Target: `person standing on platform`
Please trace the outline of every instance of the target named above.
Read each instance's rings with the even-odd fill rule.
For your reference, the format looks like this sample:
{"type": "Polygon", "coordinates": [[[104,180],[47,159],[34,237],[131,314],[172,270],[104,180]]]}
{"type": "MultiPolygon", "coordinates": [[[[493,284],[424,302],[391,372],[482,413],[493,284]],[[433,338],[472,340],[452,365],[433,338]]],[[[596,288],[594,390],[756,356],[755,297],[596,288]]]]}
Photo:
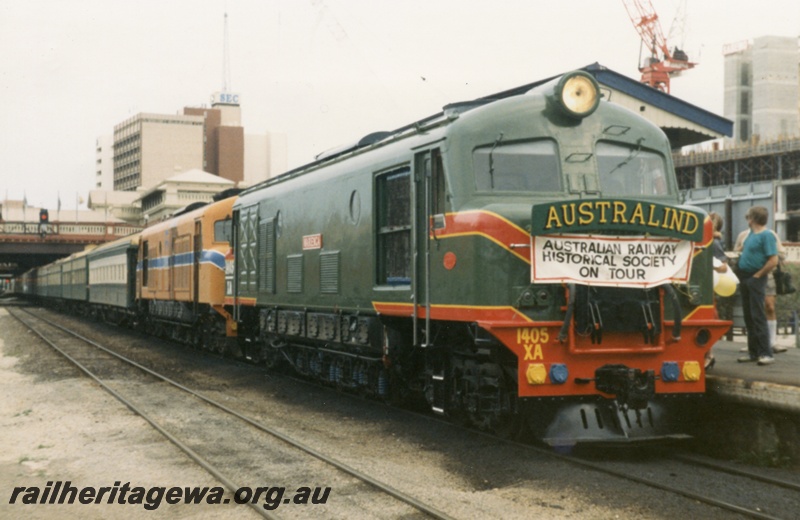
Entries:
{"type": "MultiPolygon", "coordinates": [[[[727,272],[729,268],[728,264],[729,262],[723,245],[721,232],[724,225],[724,220],[717,212],[711,212],[709,216],[714,227],[712,250],[713,257],[719,262],[715,262],[713,269],[718,273],[722,274],[727,272]]],[[[706,354],[704,364],[705,370],[711,369],[715,363],[715,358],[710,349],[706,354]]]]}
{"type": "MultiPolygon", "coordinates": [[[[770,337],[770,344],[774,353],[782,353],[787,351],[787,347],[783,346],[777,345],[777,323],[776,300],[777,295],[775,282],[773,276],[768,276],[765,294],[765,309],[770,337]]],[[[777,245],[779,262],[783,262],[786,257],[786,251],[779,237],[775,231],[769,230],[775,237],[777,245]]],[[[750,233],[749,229],[742,232],[738,235],[734,249],[735,252],[741,253],[743,246],[744,240],[750,233]]],[[[748,348],[742,348],[740,352],[748,352],[748,348]]]]}
{"type": "Polygon", "coordinates": [[[742,252],[738,262],[738,267],[745,323],[747,330],[748,355],[738,359],[739,362],[756,362],[760,365],[774,364],[765,306],[766,286],[769,275],[779,262],[776,236],[765,227],[768,221],[768,210],[760,205],[749,208],[746,217],[750,230],[743,242],[742,252]]]}

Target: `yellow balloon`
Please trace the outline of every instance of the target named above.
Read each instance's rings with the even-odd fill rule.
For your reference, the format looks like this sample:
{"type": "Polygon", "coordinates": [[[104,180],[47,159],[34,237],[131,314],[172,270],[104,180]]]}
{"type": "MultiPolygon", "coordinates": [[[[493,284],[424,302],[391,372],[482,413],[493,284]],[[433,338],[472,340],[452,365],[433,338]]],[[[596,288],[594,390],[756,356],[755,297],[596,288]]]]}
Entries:
{"type": "Polygon", "coordinates": [[[714,287],[715,293],[723,297],[728,297],[732,295],[736,292],[736,281],[731,277],[723,273],[718,278],[718,280],[714,287]]]}

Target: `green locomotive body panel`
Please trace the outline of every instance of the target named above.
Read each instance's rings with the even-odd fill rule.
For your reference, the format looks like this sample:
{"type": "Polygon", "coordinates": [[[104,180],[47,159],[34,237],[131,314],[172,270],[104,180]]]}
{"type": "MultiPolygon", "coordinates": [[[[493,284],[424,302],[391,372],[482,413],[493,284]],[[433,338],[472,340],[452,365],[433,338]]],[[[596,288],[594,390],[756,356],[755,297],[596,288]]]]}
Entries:
{"type": "MultiPolygon", "coordinates": [[[[622,108],[603,102],[593,116],[578,123],[553,113],[542,96],[526,95],[494,102],[470,111],[427,132],[415,133],[356,153],[351,157],[318,165],[284,179],[278,179],[243,194],[235,205],[243,222],[257,205],[256,224],[264,236],[268,225],[275,249],[259,242],[268,240],[257,231],[249,247],[260,260],[254,263],[256,281],[239,285],[238,298],[254,299],[257,305],[278,305],[372,311],[374,302],[409,303],[413,293],[411,279],[380,283],[379,221],[382,202],[379,198],[377,185],[382,175],[408,172],[409,183],[423,174],[416,168],[415,155],[426,149],[440,149],[447,191],[444,215],[471,215],[476,227],[494,221],[521,240],[509,246],[497,243],[495,238],[481,233],[436,231],[431,250],[431,304],[479,306],[512,306],[529,283],[529,252],[522,247],[530,240],[532,205],[560,201],[578,201],[587,196],[620,196],[601,190],[594,145],[602,140],[656,153],[664,162],[664,172],[672,169],[666,137],[655,125],[644,124],[622,108]],[[558,177],[553,191],[482,190],[475,168],[476,151],[543,141],[553,143],[558,177]],[[446,254],[455,255],[456,263],[450,270],[443,267],[446,254]]],[[[651,201],[661,206],[678,204],[675,176],[669,175],[662,195],[626,192],[626,196],[651,201]]],[[[424,219],[409,214],[409,238],[424,236],[424,219]]],[[[415,187],[411,185],[409,206],[413,202],[415,187]]]]}

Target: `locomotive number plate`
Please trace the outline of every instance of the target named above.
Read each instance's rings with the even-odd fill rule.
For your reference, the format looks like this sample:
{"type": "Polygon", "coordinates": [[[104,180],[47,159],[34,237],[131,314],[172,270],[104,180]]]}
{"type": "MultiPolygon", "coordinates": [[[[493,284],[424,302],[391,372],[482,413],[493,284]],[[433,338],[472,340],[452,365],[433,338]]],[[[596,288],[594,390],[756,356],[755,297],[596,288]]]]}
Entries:
{"type": "Polygon", "coordinates": [[[309,235],[303,236],[303,250],[307,250],[322,249],[322,234],[315,234],[313,235],[309,235]]]}
{"type": "Polygon", "coordinates": [[[528,361],[533,360],[543,360],[542,345],[549,342],[549,330],[545,327],[539,328],[517,328],[517,344],[523,347],[525,351],[524,360],[528,361]]]}

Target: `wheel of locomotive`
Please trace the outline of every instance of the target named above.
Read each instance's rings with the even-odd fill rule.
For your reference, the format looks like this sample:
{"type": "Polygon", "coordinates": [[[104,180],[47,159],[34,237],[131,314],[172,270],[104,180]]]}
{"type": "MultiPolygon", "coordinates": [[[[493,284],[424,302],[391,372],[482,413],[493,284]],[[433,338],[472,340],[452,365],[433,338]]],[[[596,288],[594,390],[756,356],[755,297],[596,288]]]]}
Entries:
{"type": "Polygon", "coordinates": [[[182,326],[178,326],[177,331],[177,341],[180,343],[185,345],[190,343],[191,333],[191,329],[187,327],[182,326]]]}
{"type": "Polygon", "coordinates": [[[212,351],[224,357],[227,353],[226,337],[225,334],[224,325],[221,325],[217,320],[210,326],[211,332],[212,351]]]}
{"type": "Polygon", "coordinates": [[[244,358],[257,365],[263,361],[263,350],[256,338],[251,338],[247,341],[241,341],[241,337],[237,345],[238,349],[243,353],[244,358]]]}
{"type": "Polygon", "coordinates": [[[484,417],[484,423],[490,431],[502,438],[511,439],[517,438],[522,430],[523,422],[519,413],[516,400],[516,389],[509,377],[505,376],[501,367],[495,364],[487,363],[481,366],[480,374],[482,390],[487,387],[496,387],[494,398],[497,409],[491,414],[484,417]]]}
{"type": "Polygon", "coordinates": [[[177,324],[173,324],[171,328],[171,332],[170,336],[173,341],[180,343],[184,343],[184,326],[177,324]]]}
{"type": "Polygon", "coordinates": [[[221,356],[225,356],[229,353],[225,342],[225,338],[218,334],[214,336],[215,346],[215,352],[221,356]]]}
{"type": "MultiPolygon", "coordinates": [[[[393,366],[388,372],[389,383],[388,388],[388,394],[387,398],[390,403],[395,406],[402,407],[410,406],[415,403],[412,393],[409,389],[408,381],[401,371],[393,366]]],[[[370,392],[370,387],[367,385],[363,387],[362,392],[368,395],[370,392]]],[[[365,369],[368,373],[370,368],[365,369]]]]}
{"type": "MultiPolygon", "coordinates": [[[[510,413],[505,413],[498,417],[491,430],[498,436],[505,439],[513,440],[519,438],[524,426],[524,422],[520,416],[514,412],[508,412],[510,413]]],[[[509,405],[513,405],[510,399],[509,400],[509,405]]]]}
{"type": "Polygon", "coordinates": [[[383,367],[376,364],[371,364],[368,368],[367,373],[368,387],[367,392],[374,397],[381,399],[386,399],[390,398],[388,379],[385,374],[382,376],[383,367]]]}
{"type": "Polygon", "coordinates": [[[339,359],[335,361],[335,386],[339,391],[348,390],[352,374],[352,367],[349,360],[345,359],[339,359]]]}
{"type": "Polygon", "coordinates": [[[202,331],[201,348],[209,352],[214,352],[214,343],[213,330],[211,324],[205,319],[202,325],[202,331]]]}
{"type": "Polygon", "coordinates": [[[201,327],[199,323],[197,323],[191,328],[190,345],[193,349],[200,350],[202,342],[202,338],[201,327]]]}
{"type": "Polygon", "coordinates": [[[465,426],[469,425],[474,422],[471,414],[476,411],[477,404],[474,400],[473,392],[475,375],[476,370],[474,362],[468,360],[462,363],[454,361],[454,366],[452,369],[451,385],[448,391],[448,400],[449,404],[447,413],[449,418],[453,423],[465,426]]]}
{"type": "MultiPolygon", "coordinates": [[[[385,343],[384,347],[388,355],[381,363],[387,368],[387,392],[386,399],[392,404],[398,406],[419,406],[418,397],[411,389],[411,381],[415,379],[413,358],[415,350],[412,345],[409,332],[404,333],[395,328],[385,327],[385,343]]],[[[377,389],[377,384],[374,388],[370,383],[373,370],[373,363],[368,363],[363,369],[367,377],[362,386],[364,393],[368,394],[373,393],[373,388],[377,389]]]]}
{"type": "Polygon", "coordinates": [[[272,371],[279,371],[284,365],[285,359],[281,350],[286,346],[276,340],[264,340],[265,345],[262,349],[262,355],[266,368],[272,371]]]}

